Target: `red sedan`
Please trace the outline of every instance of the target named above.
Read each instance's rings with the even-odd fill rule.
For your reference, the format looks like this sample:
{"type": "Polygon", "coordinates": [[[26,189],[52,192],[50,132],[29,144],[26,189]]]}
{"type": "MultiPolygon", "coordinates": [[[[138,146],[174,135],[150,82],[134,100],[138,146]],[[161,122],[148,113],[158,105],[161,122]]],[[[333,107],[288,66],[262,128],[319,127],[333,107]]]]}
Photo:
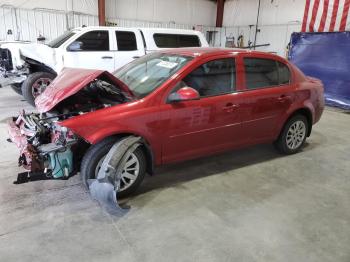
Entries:
{"type": "Polygon", "coordinates": [[[122,169],[119,195],[127,195],[136,189],[144,178],[146,172],[152,173],[155,166],[209,155],[224,151],[260,143],[274,143],[279,151],[288,154],[295,153],[301,149],[306,139],[311,133],[312,125],[319,121],[324,108],[323,85],[318,79],[307,77],[295,66],[281,57],[267,53],[234,49],[200,48],[186,48],[153,53],[136,60],[125,66],[113,74],[104,71],[75,69],[65,69],[35,102],[40,113],[23,114],[9,122],[9,137],[21,150],[19,162],[32,172],[44,172],[47,176],[60,177],[68,176],[80,170],[83,181],[88,186],[88,179],[96,178],[104,158],[116,141],[129,136],[142,137],[140,145],[130,152],[122,169]]]}

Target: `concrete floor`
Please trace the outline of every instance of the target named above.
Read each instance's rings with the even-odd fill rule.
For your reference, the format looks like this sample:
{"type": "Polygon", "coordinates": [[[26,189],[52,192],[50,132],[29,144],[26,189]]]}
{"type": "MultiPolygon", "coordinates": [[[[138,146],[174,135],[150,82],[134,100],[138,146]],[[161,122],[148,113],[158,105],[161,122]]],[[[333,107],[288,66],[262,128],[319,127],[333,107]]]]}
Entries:
{"type": "Polygon", "coordinates": [[[23,107],[30,108],[9,88],[1,88],[0,96],[0,261],[8,261],[164,261],[304,261],[311,262],[332,261],[350,262],[350,119],[349,114],[327,109],[320,123],[314,127],[312,135],[303,151],[295,155],[284,157],[276,153],[272,146],[264,145],[159,169],[155,177],[147,177],[138,193],[126,202],[132,209],[123,217],[112,217],[103,211],[82,188],[78,175],[66,181],[58,180],[39,181],[18,185],[12,183],[20,170],[17,166],[18,152],[14,145],[6,142],[7,137],[5,123],[6,118],[17,113],[23,107]]]}

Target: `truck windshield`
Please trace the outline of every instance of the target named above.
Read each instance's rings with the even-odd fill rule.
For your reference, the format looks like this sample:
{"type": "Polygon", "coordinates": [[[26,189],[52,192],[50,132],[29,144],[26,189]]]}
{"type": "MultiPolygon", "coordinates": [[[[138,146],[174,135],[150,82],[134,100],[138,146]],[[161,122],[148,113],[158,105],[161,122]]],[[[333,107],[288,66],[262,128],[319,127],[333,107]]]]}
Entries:
{"type": "Polygon", "coordinates": [[[66,31],[61,35],[54,39],[50,41],[47,45],[51,47],[52,48],[57,48],[59,47],[76,33],[77,32],[70,31],[66,31]]]}
{"type": "Polygon", "coordinates": [[[192,57],[171,54],[157,53],[152,53],[135,60],[113,73],[115,77],[116,77],[128,86],[129,88],[137,97],[142,98],[146,96],[152,92],[167,80],[178,71],[185,65],[192,60],[192,57]]]}

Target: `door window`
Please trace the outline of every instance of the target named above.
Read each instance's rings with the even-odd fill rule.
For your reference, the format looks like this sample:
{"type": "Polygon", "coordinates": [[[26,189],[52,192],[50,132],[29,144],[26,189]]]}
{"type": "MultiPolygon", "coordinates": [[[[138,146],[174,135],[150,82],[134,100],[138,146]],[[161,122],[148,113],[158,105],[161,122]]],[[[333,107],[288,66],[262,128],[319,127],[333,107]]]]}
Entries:
{"type": "Polygon", "coordinates": [[[160,48],[168,48],[189,47],[200,47],[200,43],[199,39],[197,35],[193,35],[173,34],[164,34],[158,33],[153,35],[156,46],[160,48]]]}
{"type": "Polygon", "coordinates": [[[279,84],[278,75],[278,70],[277,66],[276,61],[268,59],[254,58],[244,58],[245,73],[246,79],[246,85],[248,89],[265,88],[263,87],[275,86],[279,84]]]}
{"type": "Polygon", "coordinates": [[[280,62],[278,62],[278,69],[279,79],[279,83],[280,85],[289,84],[290,82],[290,71],[288,67],[284,64],[280,62]]]}
{"type": "Polygon", "coordinates": [[[102,30],[98,30],[100,31],[91,31],[86,33],[79,37],[76,41],[81,42],[81,51],[109,51],[109,38],[108,31],[102,30]]]}
{"type": "Polygon", "coordinates": [[[235,89],[236,76],[235,61],[233,58],[224,58],[210,61],[202,65],[193,71],[184,78],[179,84],[180,85],[178,88],[185,86],[191,87],[197,90],[201,97],[212,96],[233,92],[235,89]]]}
{"type": "Polygon", "coordinates": [[[244,58],[245,73],[246,79],[246,85],[248,89],[253,89],[262,88],[281,85],[288,84],[290,83],[290,71],[287,65],[277,61],[269,59],[255,58],[244,58]]]}
{"type": "Polygon", "coordinates": [[[117,41],[118,51],[132,51],[137,50],[137,48],[136,37],[134,32],[122,31],[116,31],[116,37],[117,41]]]}

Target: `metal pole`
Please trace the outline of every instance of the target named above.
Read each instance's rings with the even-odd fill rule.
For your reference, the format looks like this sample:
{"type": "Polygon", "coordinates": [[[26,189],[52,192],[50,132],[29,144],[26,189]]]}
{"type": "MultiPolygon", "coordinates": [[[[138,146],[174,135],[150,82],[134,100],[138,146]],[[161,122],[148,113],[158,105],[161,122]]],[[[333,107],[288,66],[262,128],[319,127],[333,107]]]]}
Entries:
{"type": "Polygon", "coordinates": [[[217,10],[216,23],[216,27],[222,27],[223,23],[224,4],[224,0],[217,0],[217,10]]]}
{"type": "Polygon", "coordinates": [[[255,49],[257,36],[258,30],[259,16],[260,12],[260,8],[261,0],[259,0],[258,5],[258,10],[256,22],[256,27],[254,41],[254,51],[255,49]]]}
{"type": "Polygon", "coordinates": [[[105,26],[106,22],[105,15],[105,0],[98,0],[98,13],[99,25],[101,26],[105,26]]]}

